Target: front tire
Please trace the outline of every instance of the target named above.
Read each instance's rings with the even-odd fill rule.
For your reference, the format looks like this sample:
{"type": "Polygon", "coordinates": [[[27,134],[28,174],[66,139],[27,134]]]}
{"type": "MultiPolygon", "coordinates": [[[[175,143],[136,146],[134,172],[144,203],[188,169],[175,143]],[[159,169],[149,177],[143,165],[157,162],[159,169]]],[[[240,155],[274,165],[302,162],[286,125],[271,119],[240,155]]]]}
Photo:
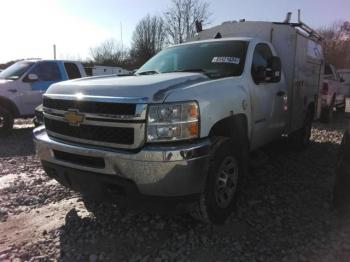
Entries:
{"type": "Polygon", "coordinates": [[[215,138],[212,151],[212,158],[208,170],[207,178],[204,192],[201,195],[200,199],[197,204],[196,208],[192,214],[195,218],[206,223],[221,224],[228,218],[235,208],[236,204],[238,189],[238,182],[242,169],[243,171],[241,157],[239,156],[238,151],[239,147],[236,147],[232,139],[220,137],[221,138],[215,138]]]}
{"type": "Polygon", "coordinates": [[[5,136],[9,134],[13,128],[14,120],[13,116],[10,111],[5,108],[1,107],[0,108],[0,136],[5,136]]]}

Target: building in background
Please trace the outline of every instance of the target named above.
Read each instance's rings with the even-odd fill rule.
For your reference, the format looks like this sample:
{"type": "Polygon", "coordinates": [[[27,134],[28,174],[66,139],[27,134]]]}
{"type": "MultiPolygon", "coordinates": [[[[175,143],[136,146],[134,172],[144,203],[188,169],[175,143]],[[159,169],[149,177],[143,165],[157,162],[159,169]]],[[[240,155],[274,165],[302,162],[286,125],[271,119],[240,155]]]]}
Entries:
{"type": "Polygon", "coordinates": [[[132,73],[132,72],[127,70],[120,67],[117,67],[105,66],[96,65],[91,67],[86,67],[85,70],[88,76],[93,76],[112,75],[128,75],[132,73]]]}

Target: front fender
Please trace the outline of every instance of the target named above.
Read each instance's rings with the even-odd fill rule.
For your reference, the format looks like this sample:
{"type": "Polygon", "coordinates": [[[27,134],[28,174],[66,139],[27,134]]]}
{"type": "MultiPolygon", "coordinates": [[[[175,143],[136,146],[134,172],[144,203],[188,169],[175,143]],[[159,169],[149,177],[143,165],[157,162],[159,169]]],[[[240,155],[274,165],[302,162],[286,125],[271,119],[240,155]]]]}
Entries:
{"type": "Polygon", "coordinates": [[[196,100],[199,104],[201,122],[200,133],[200,137],[207,137],[209,134],[213,126],[219,121],[233,115],[244,114],[247,118],[249,139],[251,132],[251,101],[248,89],[243,84],[244,81],[238,77],[231,77],[229,78],[219,79],[199,84],[173,92],[166,98],[166,102],[171,102],[191,100],[196,100]]]}

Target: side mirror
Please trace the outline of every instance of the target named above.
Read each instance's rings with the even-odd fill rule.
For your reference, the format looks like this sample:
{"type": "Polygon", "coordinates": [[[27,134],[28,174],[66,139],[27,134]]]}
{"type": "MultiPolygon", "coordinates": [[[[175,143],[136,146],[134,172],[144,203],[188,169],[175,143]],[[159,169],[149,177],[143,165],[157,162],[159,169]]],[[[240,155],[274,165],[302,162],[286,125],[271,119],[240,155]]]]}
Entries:
{"type": "Polygon", "coordinates": [[[260,82],[265,82],[266,80],[266,68],[264,66],[261,66],[257,67],[253,75],[254,80],[256,83],[257,84],[262,83],[260,82]]]}
{"type": "Polygon", "coordinates": [[[39,80],[38,76],[35,74],[31,74],[33,73],[29,74],[25,77],[24,81],[25,79],[25,82],[34,82],[39,80]]]}
{"type": "Polygon", "coordinates": [[[270,58],[268,62],[268,68],[266,68],[266,81],[271,82],[279,82],[281,78],[281,61],[279,57],[275,56],[274,56],[270,58]]]}

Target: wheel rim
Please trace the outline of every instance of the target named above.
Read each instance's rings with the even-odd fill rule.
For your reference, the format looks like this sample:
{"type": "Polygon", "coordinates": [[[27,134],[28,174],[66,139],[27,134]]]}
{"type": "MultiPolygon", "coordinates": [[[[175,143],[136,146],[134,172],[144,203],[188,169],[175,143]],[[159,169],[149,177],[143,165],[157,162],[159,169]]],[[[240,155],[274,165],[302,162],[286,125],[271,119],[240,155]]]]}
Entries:
{"type": "Polygon", "coordinates": [[[238,178],[238,165],[236,159],[232,156],[227,156],[221,163],[218,172],[215,187],[215,197],[217,204],[220,208],[224,208],[228,207],[232,200],[235,194],[237,186],[238,178]]]}

